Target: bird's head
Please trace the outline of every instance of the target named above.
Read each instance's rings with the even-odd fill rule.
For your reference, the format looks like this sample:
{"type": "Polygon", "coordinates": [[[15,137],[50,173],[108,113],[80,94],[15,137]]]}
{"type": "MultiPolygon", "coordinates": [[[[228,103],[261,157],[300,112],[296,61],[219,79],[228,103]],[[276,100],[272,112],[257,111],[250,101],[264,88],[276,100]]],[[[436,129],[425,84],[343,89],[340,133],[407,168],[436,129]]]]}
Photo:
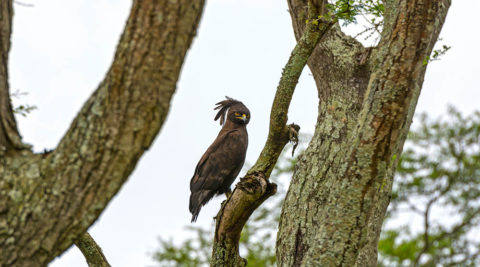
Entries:
{"type": "Polygon", "coordinates": [[[230,108],[230,110],[228,112],[227,119],[235,123],[240,124],[248,124],[248,123],[250,119],[250,113],[248,109],[242,104],[240,104],[242,105],[237,107],[237,106],[230,108]]]}
{"type": "Polygon", "coordinates": [[[223,125],[225,121],[225,117],[230,121],[237,124],[248,124],[250,119],[250,112],[246,106],[241,102],[237,100],[233,99],[229,97],[225,97],[228,99],[220,102],[216,104],[217,106],[214,110],[220,109],[215,118],[215,120],[220,119],[220,125],[223,125]]]}

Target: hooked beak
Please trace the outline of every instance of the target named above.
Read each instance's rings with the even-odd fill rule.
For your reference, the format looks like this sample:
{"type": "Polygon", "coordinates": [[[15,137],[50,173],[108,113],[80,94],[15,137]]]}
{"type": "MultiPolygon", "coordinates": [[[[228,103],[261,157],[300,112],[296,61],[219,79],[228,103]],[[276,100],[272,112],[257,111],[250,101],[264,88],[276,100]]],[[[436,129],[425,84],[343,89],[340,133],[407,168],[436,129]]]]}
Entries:
{"type": "Polygon", "coordinates": [[[246,114],[242,114],[241,118],[240,116],[235,117],[239,119],[240,119],[245,123],[247,119],[246,114]]]}
{"type": "Polygon", "coordinates": [[[242,117],[241,118],[244,123],[246,122],[247,118],[246,119],[246,114],[242,114],[242,117]]]}

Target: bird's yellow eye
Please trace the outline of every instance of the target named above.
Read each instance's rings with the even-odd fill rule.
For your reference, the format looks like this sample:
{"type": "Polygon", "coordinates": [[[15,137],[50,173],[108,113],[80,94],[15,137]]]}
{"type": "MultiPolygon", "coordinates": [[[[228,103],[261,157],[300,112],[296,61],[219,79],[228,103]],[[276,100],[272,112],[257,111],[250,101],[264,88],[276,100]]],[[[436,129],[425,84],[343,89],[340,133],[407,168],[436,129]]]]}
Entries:
{"type": "Polygon", "coordinates": [[[235,116],[239,116],[241,115],[237,112],[235,112],[234,114],[235,116]]]}

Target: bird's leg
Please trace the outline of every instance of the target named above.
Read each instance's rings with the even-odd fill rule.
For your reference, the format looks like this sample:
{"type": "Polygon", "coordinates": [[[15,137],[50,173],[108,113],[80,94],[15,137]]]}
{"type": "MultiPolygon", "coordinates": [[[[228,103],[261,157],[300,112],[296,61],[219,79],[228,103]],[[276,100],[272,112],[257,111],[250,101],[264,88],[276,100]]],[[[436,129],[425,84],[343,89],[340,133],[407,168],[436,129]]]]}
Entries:
{"type": "Polygon", "coordinates": [[[225,194],[227,199],[231,196],[232,192],[231,189],[227,189],[229,190],[225,192],[225,194]]]}
{"type": "MultiPolygon", "coordinates": [[[[224,206],[230,196],[231,196],[232,192],[230,188],[225,192],[226,198],[221,204],[221,208],[222,210],[224,206]]],[[[215,220],[216,220],[218,215],[212,218],[214,219],[215,220]]]]}

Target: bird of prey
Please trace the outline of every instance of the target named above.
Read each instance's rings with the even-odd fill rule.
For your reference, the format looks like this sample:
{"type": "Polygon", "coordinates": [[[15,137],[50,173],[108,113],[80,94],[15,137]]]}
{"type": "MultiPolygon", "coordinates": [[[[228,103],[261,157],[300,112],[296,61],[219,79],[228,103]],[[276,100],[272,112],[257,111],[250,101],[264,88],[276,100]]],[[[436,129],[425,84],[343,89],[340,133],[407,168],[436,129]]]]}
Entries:
{"type": "Polygon", "coordinates": [[[190,196],[189,209],[192,214],[192,222],[196,221],[201,208],[215,195],[219,195],[223,193],[231,193],[231,185],[240,171],[244,163],[248,144],[248,135],[246,127],[250,119],[250,113],[248,108],[241,102],[226,96],[226,99],[216,104],[215,110],[219,110],[215,117],[215,121],[220,118],[220,125],[223,125],[217,137],[200,159],[195,169],[194,174],[190,182],[190,196]]]}

